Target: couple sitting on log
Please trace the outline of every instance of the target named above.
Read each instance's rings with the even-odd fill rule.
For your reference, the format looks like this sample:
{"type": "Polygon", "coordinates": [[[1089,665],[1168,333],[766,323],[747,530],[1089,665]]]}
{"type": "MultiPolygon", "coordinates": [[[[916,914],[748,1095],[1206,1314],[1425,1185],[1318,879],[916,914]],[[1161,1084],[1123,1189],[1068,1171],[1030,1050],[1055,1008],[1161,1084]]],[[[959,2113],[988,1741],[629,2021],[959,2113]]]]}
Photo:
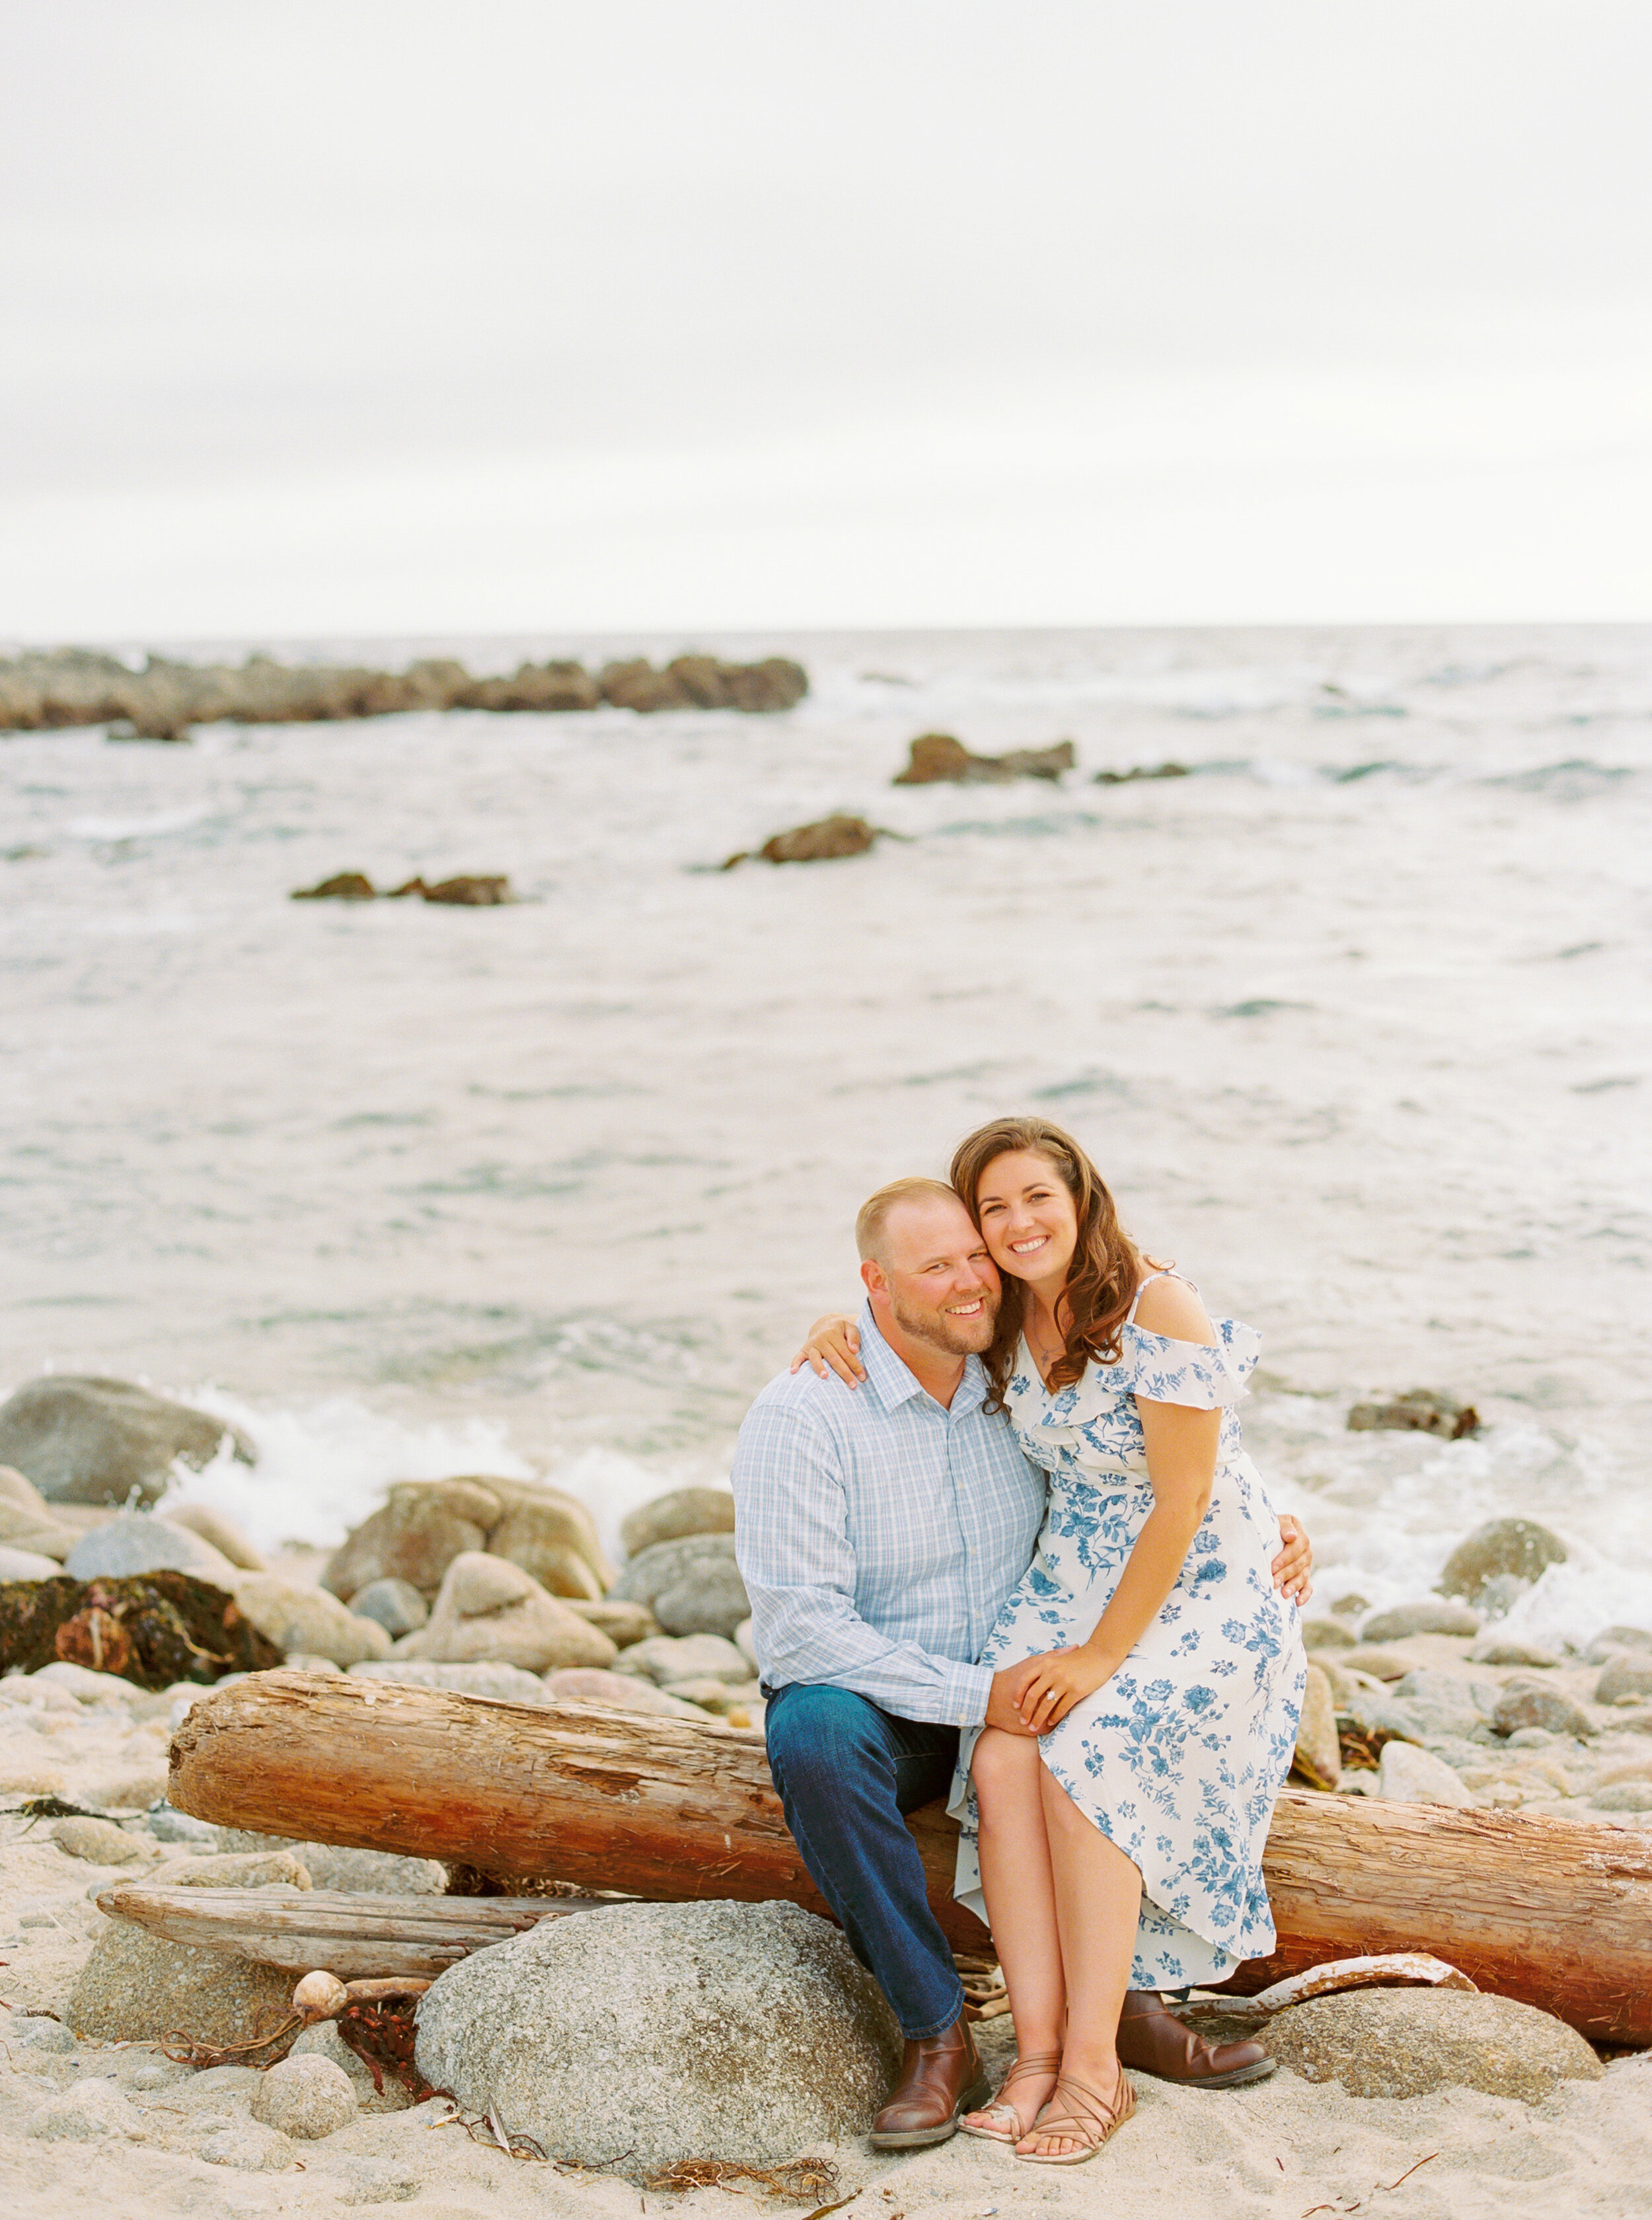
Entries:
{"type": "Polygon", "coordinates": [[[1258,1352],[1253,1329],[1207,1313],[1190,1281],[1144,1257],[1119,1225],[1109,1190],[1075,1141],[1045,1120],[1007,1119],[975,1132],[956,1151],[951,1181],[899,1180],[865,1203],[857,1227],[867,1300],[858,1317],[821,1319],[791,1369],[761,1394],[743,1425],[733,1474],[738,1558],[751,1598],[773,1779],[807,1869],[893,2005],[907,2040],[901,2079],[873,2125],[872,2144],[894,2149],[943,2142],[960,2125],[1036,2162],[1072,2164],[1092,2157],[1134,2108],[1125,2065],[1178,2080],[1231,2086],[1273,2070],[1259,2044],[1205,2045],[1164,2009],[1159,1991],[1217,1983],[1275,1939],[1261,1868],[1275,1799],[1292,1762],[1306,1668],[1296,1606],[1307,1596],[1308,1543],[1294,1520],[1277,1518],[1242,1443],[1235,1408],[1258,1352]],[[989,1921],[1015,2021],[1019,2058],[991,2104],[950,1949],[927,1900],[920,1855],[902,1815],[943,1793],[963,1824],[954,1893],[989,1921]]]}

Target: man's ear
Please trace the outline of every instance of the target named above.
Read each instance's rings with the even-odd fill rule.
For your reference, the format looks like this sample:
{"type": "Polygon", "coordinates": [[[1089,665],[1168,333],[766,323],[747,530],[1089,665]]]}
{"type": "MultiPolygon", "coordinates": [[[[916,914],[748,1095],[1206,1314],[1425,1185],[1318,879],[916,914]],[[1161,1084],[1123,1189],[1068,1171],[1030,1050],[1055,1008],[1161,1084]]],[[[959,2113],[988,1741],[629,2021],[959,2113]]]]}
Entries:
{"type": "Polygon", "coordinates": [[[874,1258],[863,1259],[860,1268],[860,1275],[869,1294],[876,1301],[881,1297],[887,1297],[888,1288],[887,1277],[882,1267],[874,1258]]]}

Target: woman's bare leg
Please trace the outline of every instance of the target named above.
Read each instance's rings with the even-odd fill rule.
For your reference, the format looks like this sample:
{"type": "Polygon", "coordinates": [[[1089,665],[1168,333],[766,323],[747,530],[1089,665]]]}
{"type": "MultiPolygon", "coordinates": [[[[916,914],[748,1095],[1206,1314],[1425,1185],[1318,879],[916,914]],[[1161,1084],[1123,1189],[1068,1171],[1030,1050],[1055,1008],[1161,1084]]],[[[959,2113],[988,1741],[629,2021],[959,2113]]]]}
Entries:
{"type": "MultiPolygon", "coordinates": [[[[1038,1780],[1052,1876],[1055,1913],[1066,1985],[1067,2019],[1062,2070],[1108,2099],[1122,2079],[1116,2050],[1117,2028],[1131,1970],[1142,1893],[1141,1875],[1134,1864],[1076,1805],[1041,1762],[1038,1780]]],[[[1057,2156],[1077,2147],[1075,2138],[1032,2131],[1016,2147],[1022,2151],[1057,2156]]]]}
{"type": "MultiPolygon", "coordinates": [[[[1015,2027],[1018,2056],[1059,2055],[1063,2050],[1067,2008],[1053,1873],[1040,1782],[1044,1771],[1037,1740],[988,1728],[978,1738],[971,1768],[979,1812],[979,1859],[994,1947],[1005,1977],[1015,2027]]],[[[1046,2101],[1056,2079],[1053,2066],[1047,2076],[1019,2075],[1009,2100],[1021,2120],[1031,2121],[1046,2101]]]]}

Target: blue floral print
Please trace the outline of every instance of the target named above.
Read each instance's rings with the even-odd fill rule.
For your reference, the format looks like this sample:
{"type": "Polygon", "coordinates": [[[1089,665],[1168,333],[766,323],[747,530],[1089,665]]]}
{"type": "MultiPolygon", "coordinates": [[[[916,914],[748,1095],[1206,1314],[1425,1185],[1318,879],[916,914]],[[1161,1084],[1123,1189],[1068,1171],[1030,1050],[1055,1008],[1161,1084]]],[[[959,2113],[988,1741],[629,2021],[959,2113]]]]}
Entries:
{"type": "MultiPolygon", "coordinates": [[[[1213,1347],[1173,1340],[1138,1326],[1131,1312],[1114,1363],[1091,1363],[1074,1386],[1047,1391],[1023,1343],[1006,1401],[1021,1448],[1050,1476],[1047,1513],[1032,1565],[1001,1612],[981,1660],[996,1668],[1086,1640],[1106,1608],[1153,1502],[1137,1400],[1223,1411],[1213,1498],[1169,1599],[1113,1677],[1040,1740],[1043,1762],[1077,1805],[1139,1868],[1144,1889],[1131,1985],[1156,1989],[1210,1985],[1275,1946],[1275,1931],[1260,1868],[1275,1799],[1292,1762],[1306,1670],[1296,1610],[1274,1590],[1270,1562],[1281,1545],[1277,1521],[1257,1470],[1244,1450],[1236,1409],[1260,1348],[1256,1331],[1231,1319],[1216,1319],[1213,1347]]],[[[978,1729],[964,1731],[950,1808],[962,1824],[954,1894],[985,1919],[977,1852],[978,1816],[969,1768],[978,1729]]]]}

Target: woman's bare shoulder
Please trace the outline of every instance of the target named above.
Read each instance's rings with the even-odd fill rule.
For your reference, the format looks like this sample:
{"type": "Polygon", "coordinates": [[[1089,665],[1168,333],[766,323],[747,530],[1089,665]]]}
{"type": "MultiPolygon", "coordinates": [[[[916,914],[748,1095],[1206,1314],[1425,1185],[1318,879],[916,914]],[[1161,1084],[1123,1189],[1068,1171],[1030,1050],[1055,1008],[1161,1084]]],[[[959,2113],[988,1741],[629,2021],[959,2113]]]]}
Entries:
{"type": "Polygon", "coordinates": [[[1171,1275],[1154,1279],[1143,1290],[1136,1311],[1136,1323],[1147,1331],[1169,1338],[1213,1346],[1217,1336],[1199,1295],[1187,1281],[1171,1275]]]}

